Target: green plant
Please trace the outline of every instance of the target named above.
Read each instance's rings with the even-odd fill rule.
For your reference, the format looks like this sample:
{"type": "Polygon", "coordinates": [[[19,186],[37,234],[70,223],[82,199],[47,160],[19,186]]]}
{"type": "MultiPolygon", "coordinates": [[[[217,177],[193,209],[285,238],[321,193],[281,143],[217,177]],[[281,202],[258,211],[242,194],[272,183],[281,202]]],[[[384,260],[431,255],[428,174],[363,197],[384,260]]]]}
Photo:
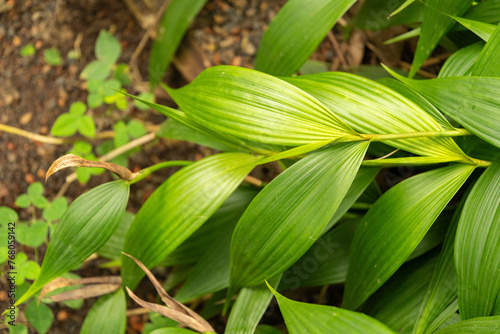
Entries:
{"type": "MultiPolygon", "coordinates": [[[[483,2],[473,5],[471,1],[400,1],[389,11],[405,15],[403,22],[421,22],[417,52],[408,78],[384,67],[392,77],[376,81],[348,73],[334,71],[293,77],[329,29],[355,1],[314,1],[290,0],[267,29],[257,57],[256,70],[227,66],[208,68],[191,83],[178,89],[163,86],[180,108],[174,109],[135,97],[139,101],[169,117],[159,134],[185,139],[223,151],[196,162],[166,161],[134,173],[115,164],[99,164],[117,174],[120,179],[99,186],[78,197],[63,215],[49,245],[39,276],[17,303],[22,303],[57,277],[76,266],[112,239],[123,253],[121,257],[121,284],[138,304],[199,331],[210,330],[198,314],[178,303],[211,294],[202,313],[213,315],[228,312],[234,294],[238,294],[229,315],[226,333],[276,332],[277,328],[257,327],[274,293],[290,333],[494,333],[500,324],[500,259],[499,196],[500,180],[500,66],[497,62],[500,28],[485,20],[457,17],[466,13],[485,14],[483,2]],[[456,21],[474,32],[453,28],[471,37],[471,43],[452,54],[435,80],[411,79],[434,48],[451,30],[456,21]],[[157,170],[173,166],[183,166],[148,198],[131,222],[123,219],[131,186],[157,170]],[[342,308],[292,301],[275,290],[334,284],[345,283],[342,308]],[[279,160],[284,171],[268,184],[258,187],[241,184],[254,167],[279,160]],[[410,168],[412,173],[382,193],[375,178],[382,168],[410,168]],[[141,300],[132,292],[146,274],[168,307],[141,300]],[[163,288],[148,269],[160,265],[175,267],[163,288]],[[165,291],[185,281],[173,300],[165,291]],[[289,43],[290,36],[297,38],[297,43],[289,43]],[[421,16],[408,11],[417,8],[421,16]]],[[[118,290],[98,300],[83,325],[86,331],[124,332],[125,289],[118,290]]],[[[75,162],[73,155],[60,158],[47,176],[69,166],[97,166],[91,162],[75,162]]],[[[171,10],[183,9],[181,32],[199,8],[182,6],[179,0],[171,10]]],[[[118,122],[114,130],[124,138],[135,135],[134,126],[118,122]]],[[[192,331],[167,326],[152,333],[188,333],[192,331]]],[[[99,67],[110,60],[96,51],[99,67]]],[[[159,80],[158,76],[150,78],[153,87],[159,80]]]]}
{"type": "Polygon", "coordinates": [[[62,58],[60,52],[55,48],[52,48],[44,50],[44,58],[46,63],[53,66],[57,66],[62,64],[62,58]]]}

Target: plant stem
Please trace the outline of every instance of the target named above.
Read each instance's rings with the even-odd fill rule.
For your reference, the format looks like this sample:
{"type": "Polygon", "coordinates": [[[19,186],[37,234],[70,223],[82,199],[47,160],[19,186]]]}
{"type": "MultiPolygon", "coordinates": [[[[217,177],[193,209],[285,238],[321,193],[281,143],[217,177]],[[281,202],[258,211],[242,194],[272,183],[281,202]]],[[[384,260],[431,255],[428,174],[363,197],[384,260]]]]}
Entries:
{"type": "Polygon", "coordinates": [[[29,139],[38,141],[43,143],[60,145],[64,144],[68,142],[68,140],[64,138],[59,138],[48,136],[46,136],[34,133],[14,127],[0,123],[0,130],[5,132],[10,133],[24,137],[29,139]]]}
{"type": "Polygon", "coordinates": [[[347,142],[368,140],[373,141],[395,140],[400,139],[405,139],[427,137],[427,138],[434,137],[443,137],[464,136],[472,134],[465,129],[457,128],[459,129],[444,131],[436,131],[414,132],[404,133],[382,134],[371,134],[349,135],[339,138],[334,142],[347,142]]]}
{"type": "Polygon", "coordinates": [[[191,164],[194,162],[190,161],[175,160],[173,161],[168,161],[156,164],[152,166],[143,169],[136,173],[136,177],[130,181],[130,185],[140,181],[148,176],[152,173],[158,170],[169,167],[180,166],[186,166],[191,164]]]}

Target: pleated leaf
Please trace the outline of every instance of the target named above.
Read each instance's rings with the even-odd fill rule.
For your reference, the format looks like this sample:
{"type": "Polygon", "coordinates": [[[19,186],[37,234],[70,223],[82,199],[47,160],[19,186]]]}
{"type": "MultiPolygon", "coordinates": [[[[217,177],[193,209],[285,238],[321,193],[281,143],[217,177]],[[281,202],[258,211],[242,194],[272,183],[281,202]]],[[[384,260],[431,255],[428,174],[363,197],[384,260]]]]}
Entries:
{"type": "Polygon", "coordinates": [[[459,304],[461,319],[465,320],[477,317],[488,316],[492,313],[500,288],[500,256],[500,199],[500,161],[497,160],[490,166],[485,171],[474,186],[466,201],[458,226],[455,245],[455,261],[458,278],[458,288],[459,304]]]}
{"type": "MultiPolygon", "coordinates": [[[[302,89],[319,100],[357,131],[370,134],[379,134],[433,131],[444,131],[442,126],[432,117],[416,104],[404,96],[381,84],[353,74],[338,72],[329,72],[283,79],[302,89]]],[[[443,156],[464,158],[464,154],[451,138],[423,138],[383,141],[387,144],[424,156],[443,156]]]]}
{"type": "Polygon", "coordinates": [[[413,77],[425,61],[431,54],[441,39],[449,30],[455,22],[452,18],[445,14],[460,16],[471,6],[472,2],[469,0],[425,0],[424,13],[420,36],[409,76],[413,77]]]}
{"type": "Polygon", "coordinates": [[[449,77],[470,75],[471,70],[478,58],[485,44],[484,42],[477,42],[455,52],[446,60],[441,69],[438,76],[440,78],[444,78],[449,77]]]}
{"type": "Polygon", "coordinates": [[[356,133],[316,99],[292,85],[272,76],[256,71],[244,68],[228,66],[216,66],[203,71],[192,83],[177,90],[172,89],[168,90],[173,99],[186,114],[196,122],[211,130],[247,140],[273,144],[295,146],[327,140],[333,140],[347,134],[355,135],[356,133]]]}
{"type": "Polygon", "coordinates": [[[183,328],[171,327],[165,327],[167,328],[163,328],[157,329],[151,332],[151,334],[192,334],[199,333],[188,329],[183,328]]]}
{"type": "Polygon", "coordinates": [[[455,20],[468,29],[474,33],[479,37],[482,39],[487,42],[496,29],[495,25],[468,19],[454,16],[453,19],[455,20]]]}
{"type": "Polygon", "coordinates": [[[115,334],[125,333],[127,320],[126,313],[126,298],[123,289],[119,289],[114,293],[100,297],[93,305],[84,320],[80,334],[111,333],[117,333],[115,334]]]}
{"type": "Polygon", "coordinates": [[[474,318],[469,320],[463,321],[445,328],[434,333],[437,334],[483,334],[498,333],[500,330],[500,316],[492,316],[488,317],[484,317],[474,318]]]}
{"type": "Polygon", "coordinates": [[[352,246],[344,297],[343,306],[350,309],[356,309],[388,279],[404,262],[416,247],[444,208],[475,168],[473,165],[459,164],[426,172],[410,178],[389,189],[373,206],[364,217],[355,234],[352,246]]]}
{"type": "MultiPolygon", "coordinates": [[[[140,209],[131,225],[124,242],[124,252],[133,256],[141,261],[146,267],[150,268],[159,263],[204,223],[221,205],[236,188],[243,179],[252,169],[251,163],[259,159],[260,157],[242,153],[224,153],[211,156],[182,169],[167,180],[150,196],[140,209]]],[[[133,288],[145,274],[129,257],[122,257],[122,278],[124,285],[133,288]]]]}
{"type": "Polygon", "coordinates": [[[472,69],[472,75],[475,76],[500,77],[500,54],[498,51],[500,48],[500,25],[498,25],[494,32],[486,44],[481,53],[477,61],[472,69]]]}
{"type": "Polygon", "coordinates": [[[156,37],[153,40],[149,64],[149,80],[153,88],[160,82],[165,72],[173,58],[176,51],[183,37],[191,22],[201,9],[207,0],[193,0],[189,1],[181,0],[172,0],[168,5],[163,15],[158,28],[156,37]]]}
{"type": "Polygon", "coordinates": [[[255,62],[255,69],[274,75],[290,75],[296,73],[307,60],[339,18],[351,7],[355,0],[291,0],[286,3],[273,20],[264,34],[259,47],[255,62]]]}
{"type": "Polygon", "coordinates": [[[221,232],[227,230],[229,225],[231,228],[231,232],[248,205],[259,192],[260,188],[252,187],[238,187],[235,191],[211,217],[198,229],[169,255],[160,263],[166,266],[179,265],[183,265],[200,262],[199,260],[215,242],[216,243],[221,232]]]}
{"type": "Polygon", "coordinates": [[[386,68],[389,72],[399,80],[410,86],[421,94],[445,114],[455,120],[471,132],[487,142],[497,147],[500,147],[500,107],[500,78],[472,77],[461,77],[445,78],[426,80],[413,80],[405,78],[386,68]]]}
{"type": "MultiPolygon", "coordinates": [[[[224,334],[252,334],[255,332],[256,328],[269,305],[272,299],[273,294],[269,290],[266,284],[262,283],[262,284],[250,287],[243,288],[240,292],[231,311],[224,334]]],[[[275,289],[280,281],[281,275],[280,276],[269,280],[269,284],[275,289]]]]}
{"type": "Polygon", "coordinates": [[[405,24],[407,25],[411,23],[421,22],[423,17],[424,5],[419,1],[409,1],[399,0],[389,2],[385,0],[372,0],[363,2],[363,5],[350,24],[351,25],[363,30],[382,30],[396,25],[405,24]],[[396,15],[394,12],[401,7],[401,9],[396,15]],[[403,4],[407,5],[402,9],[403,5],[403,4]]]}
{"type": "Polygon", "coordinates": [[[453,218],[447,232],[439,258],[430,283],[428,288],[428,292],[422,304],[419,316],[412,333],[419,334],[432,333],[437,329],[450,317],[458,310],[458,303],[457,276],[454,261],[454,248],[456,231],[463,205],[465,196],[460,205],[455,211],[453,218]]]}
{"type": "Polygon", "coordinates": [[[361,308],[362,312],[380,321],[398,333],[411,333],[419,314],[420,307],[427,293],[427,288],[432,277],[437,260],[437,252],[432,252],[427,255],[406,263],[372,296],[367,301],[361,308]]]}
{"type": "Polygon", "coordinates": [[[305,303],[291,300],[283,296],[278,293],[268,285],[269,289],[273,292],[277,300],[288,330],[290,334],[318,333],[341,334],[394,334],[396,333],[380,322],[364,314],[330,306],[305,303]]]}
{"type": "Polygon", "coordinates": [[[97,251],[113,234],[120,222],[125,211],[129,195],[129,184],[124,181],[118,180],[98,186],[78,197],[68,208],[58,224],[52,237],[46,252],[39,276],[24,295],[19,299],[18,304],[26,300],[49,282],[80,264],[93,253],[97,251]]]}
{"type": "Polygon", "coordinates": [[[283,272],[302,256],[320,235],[334,214],[348,190],[357,172],[368,146],[367,141],[336,145],[317,151],[288,168],[261,191],[248,207],[235,228],[231,244],[231,286],[233,291],[241,287],[258,284],[283,272]]]}
{"type": "Polygon", "coordinates": [[[351,245],[354,234],[360,220],[356,219],[355,220],[344,222],[327,233],[317,240],[309,250],[294,264],[284,273],[280,285],[280,289],[296,289],[300,287],[316,286],[320,286],[328,284],[335,284],[344,283],[346,278],[351,245]]]}

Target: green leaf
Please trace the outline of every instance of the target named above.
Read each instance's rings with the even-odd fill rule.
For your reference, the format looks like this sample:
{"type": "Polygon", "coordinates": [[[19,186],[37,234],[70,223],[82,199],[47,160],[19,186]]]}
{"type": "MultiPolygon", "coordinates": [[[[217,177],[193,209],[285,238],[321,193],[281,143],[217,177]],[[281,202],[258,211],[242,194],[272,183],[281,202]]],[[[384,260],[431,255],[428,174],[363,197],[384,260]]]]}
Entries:
{"type": "Polygon", "coordinates": [[[291,300],[279,294],[268,284],[269,289],[273,292],[277,300],[288,330],[290,334],[317,333],[344,334],[364,334],[368,333],[373,334],[396,334],[391,329],[374,319],[363,314],[331,306],[310,304],[291,300]]]}
{"type": "Polygon", "coordinates": [[[36,52],[36,50],[33,44],[30,43],[22,47],[20,51],[20,55],[23,57],[28,57],[34,55],[36,52]]]}
{"type": "Polygon", "coordinates": [[[53,66],[57,66],[62,64],[62,58],[60,52],[55,48],[52,48],[44,50],[44,59],[46,63],[53,66]]]}
{"type": "Polygon", "coordinates": [[[43,303],[38,303],[38,300],[34,300],[29,304],[28,304],[24,311],[26,317],[29,322],[40,334],[44,334],[48,332],[54,321],[54,317],[51,310],[48,306],[43,303]]]}
{"type": "Polygon", "coordinates": [[[273,75],[287,76],[296,73],[322,41],[328,32],[342,15],[354,4],[355,0],[339,0],[335,1],[327,0],[291,0],[286,3],[273,20],[264,34],[255,61],[255,69],[273,75]]]}
{"type": "Polygon", "coordinates": [[[500,329],[500,316],[491,316],[487,317],[483,317],[475,318],[464,321],[458,323],[445,328],[434,333],[437,334],[481,334],[498,333],[500,329]]]}
{"type": "Polygon", "coordinates": [[[30,206],[31,202],[30,197],[26,194],[21,194],[16,198],[15,205],[16,205],[21,208],[27,208],[30,206]]]}
{"type": "MultiPolygon", "coordinates": [[[[7,225],[7,223],[11,222],[15,222],[19,219],[18,215],[16,211],[9,207],[4,206],[0,206],[0,224],[4,224],[7,225]]],[[[17,200],[16,201],[16,205],[18,205],[17,200]]]]}
{"type": "MultiPolygon", "coordinates": [[[[150,92],[144,92],[139,94],[138,98],[154,103],[155,102],[155,98],[154,93],[150,92]]],[[[143,110],[147,110],[151,107],[143,103],[139,100],[134,100],[134,104],[138,109],[143,110]]]]}
{"type": "Polygon", "coordinates": [[[62,113],[64,114],[59,115],[51,129],[51,134],[55,136],[65,137],[70,136],[76,133],[79,124],[80,116],[72,115],[66,113],[62,113]]]}
{"type": "Polygon", "coordinates": [[[380,30],[388,28],[392,26],[403,24],[407,25],[412,23],[421,22],[423,18],[424,6],[420,1],[413,1],[412,5],[408,4],[406,8],[402,8],[404,0],[393,1],[389,2],[385,0],[371,0],[363,3],[363,4],[359,11],[349,25],[356,27],[363,30],[380,30]],[[397,15],[394,13],[398,9],[402,9],[397,15]]]}
{"type": "MultiPolygon", "coordinates": [[[[225,331],[225,334],[252,334],[257,333],[256,328],[269,305],[273,296],[266,284],[262,283],[262,284],[255,286],[243,288],[239,294],[231,311],[225,331]]],[[[281,275],[278,277],[271,279],[269,284],[275,289],[280,281],[281,275]]]]}
{"type": "Polygon", "coordinates": [[[214,131],[219,131],[240,138],[253,141],[280,145],[297,146],[327,140],[333,140],[345,135],[357,135],[352,129],[346,125],[333,113],[311,96],[292,85],[269,75],[245,68],[226,66],[217,66],[205,70],[190,84],[177,90],[167,89],[174,100],[186,114],[196,122],[214,131]]]}
{"type": "Polygon", "coordinates": [[[99,249],[97,253],[101,256],[110,259],[116,259],[120,258],[123,247],[124,240],[127,232],[132,222],[135,217],[135,215],[127,211],[125,211],[120,223],[115,231],[104,245],[99,249]]]}
{"type": "Polygon", "coordinates": [[[104,82],[102,89],[101,95],[104,97],[113,96],[113,95],[117,93],[115,92],[121,88],[121,84],[119,80],[113,78],[104,82]]]}
{"type": "Polygon", "coordinates": [[[158,138],[159,137],[171,139],[182,140],[192,142],[218,150],[223,151],[235,151],[234,147],[225,144],[224,141],[217,137],[209,135],[209,134],[194,130],[194,129],[185,125],[174,119],[168,118],[162,125],[160,129],[157,133],[158,138]]]}
{"type": "Polygon", "coordinates": [[[118,121],[113,127],[113,128],[115,132],[115,137],[114,135],[113,140],[115,147],[116,148],[117,148],[126,144],[129,140],[129,138],[126,125],[123,121],[118,121]]]}
{"type": "Polygon", "coordinates": [[[352,241],[356,229],[359,224],[359,220],[357,219],[342,223],[318,239],[304,255],[284,273],[280,285],[280,289],[290,289],[294,290],[300,287],[317,286],[332,284],[344,283],[346,279],[349,255],[352,241]]]}
{"type": "Polygon", "coordinates": [[[15,326],[8,325],[9,331],[8,333],[11,334],[29,334],[28,329],[25,325],[17,323],[16,324],[15,326]]]}
{"type": "Polygon", "coordinates": [[[257,194],[260,189],[252,187],[238,187],[221,206],[207,221],[168,256],[161,264],[169,266],[174,265],[196,263],[212,244],[216,243],[219,236],[219,231],[226,229],[226,226],[230,225],[234,227],[246,208],[257,194]]]}
{"type": "Polygon", "coordinates": [[[146,134],[147,133],[146,129],[142,123],[136,120],[131,120],[127,125],[127,130],[130,136],[134,138],[137,138],[142,136],[146,134]]]}
{"type": "Polygon", "coordinates": [[[104,244],[114,232],[120,221],[125,210],[129,194],[129,186],[126,182],[119,180],[101,185],[79,196],[70,206],[58,224],[49,244],[42,266],[40,275],[27,292],[18,300],[17,304],[22,303],[49,282],[58,276],[68,271],[79,264],[104,244]]]}
{"type": "Polygon", "coordinates": [[[98,59],[103,62],[110,66],[114,64],[118,59],[121,53],[121,46],[118,40],[106,30],[101,30],[97,39],[95,49],[95,54],[98,59]]]}
{"type": "Polygon", "coordinates": [[[486,42],[487,42],[494,32],[496,27],[494,25],[477,21],[454,16],[452,16],[455,20],[474,33],[486,42]]]}
{"type": "Polygon", "coordinates": [[[44,243],[47,238],[48,226],[46,222],[38,220],[28,225],[25,223],[20,223],[17,225],[16,236],[18,242],[24,245],[35,248],[40,246],[44,243]]]}
{"type": "Polygon", "coordinates": [[[130,71],[130,69],[128,65],[123,63],[119,63],[115,68],[113,76],[120,81],[121,85],[124,86],[128,86],[131,82],[130,75],[129,77],[130,71]]]}
{"type": "Polygon", "coordinates": [[[462,320],[483,316],[488,316],[492,313],[500,288],[500,279],[498,273],[500,269],[500,259],[496,256],[500,251],[500,232],[498,212],[500,212],[500,195],[498,191],[500,184],[500,161],[498,160],[489,166],[474,186],[466,201],[458,225],[455,246],[455,262],[458,278],[458,290],[460,313],[462,320]]]}
{"type": "Polygon", "coordinates": [[[485,44],[484,42],[477,42],[455,52],[446,60],[441,69],[438,76],[440,78],[459,76],[464,76],[470,74],[471,69],[476,62],[485,44]]]}
{"type": "Polygon", "coordinates": [[[368,299],[361,309],[362,312],[380,321],[398,333],[410,333],[419,315],[420,307],[427,293],[427,288],[431,279],[437,260],[437,252],[426,255],[403,265],[375,294],[368,299]]]}
{"type": "Polygon", "coordinates": [[[386,68],[391,74],[399,80],[408,85],[420,93],[441,111],[465,127],[465,128],[485,141],[497,147],[500,147],[500,133],[498,130],[500,127],[500,96],[498,92],[500,89],[500,78],[470,77],[461,77],[443,78],[427,80],[412,80],[403,77],[386,68]]]}
{"type": "Polygon", "coordinates": [[[402,95],[410,100],[416,104],[435,120],[444,130],[453,130],[454,128],[446,118],[440,111],[421,95],[406,85],[392,78],[383,78],[377,81],[402,95]]]}
{"type": "Polygon", "coordinates": [[[75,116],[79,116],[83,115],[86,111],[87,107],[84,103],[80,102],[75,102],[73,103],[72,103],[69,110],[69,114],[75,116]]]}
{"type": "Polygon", "coordinates": [[[346,144],[339,144],[315,152],[288,168],[261,191],[247,209],[236,226],[231,244],[231,285],[233,290],[246,286],[258,284],[283,272],[301,257],[319,236],[334,214],[347,192],[357,172],[368,146],[366,141],[346,144]]]}
{"type": "Polygon", "coordinates": [[[80,75],[81,79],[92,80],[104,80],[109,76],[111,72],[111,68],[112,64],[107,63],[106,61],[101,60],[93,61],[86,65],[80,75]]]}
{"type": "Polygon", "coordinates": [[[127,320],[126,317],[126,298],[123,289],[120,289],[115,292],[101,297],[94,304],[86,316],[81,329],[81,334],[110,333],[114,333],[118,334],[125,333],[127,320]]]}
{"type": "Polygon", "coordinates": [[[103,98],[101,95],[94,93],[90,93],[87,97],[87,103],[89,107],[93,109],[98,107],[102,105],[103,103],[103,98]]]}
{"type": "Polygon", "coordinates": [[[252,334],[282,334],[282,331],[281,331],[276,328],[269,325],[259,325],[252,334]]]}
{"type": "Polygon", "coordinates": [[[471,0],[425,0],[424,13],[420,36],[410,72],[409,77],[413,77],[425,61],[431,54],[441,39],[449,30],[454,25],[454,20],[445,14],[460,16],[471,6],[471,0]]]}
{"type": "Polygon", "coordinates": [[[54,200],[55,201],[50,202],[48,206],[43,210],[43,218],[49,222],[52,222],[57,220],[60,219],[66,210],[68,205],[67,204],[67,199],[64,197],[59,197],[54,200]]]}
{"type": "Polygon", "coordinates": [[[27,193],[30,197],[32,199],[36,197],[42,196],[44,191],[44,188],[41,182],[34,182],[34,183],[28,186],[27,193]]]}
{"type": "Polygon", "coordinates": [[[180,43],[191,22],[205,4],[207,0],[194,0],[190,1],[180,0],[172,0],[165,11],[160,22],[156,37],[153,41],[149,64],[149,80],[153,89],[162,79],[165,72],[173,58],[180,43]]]}
{"type": "Polygon", "coordinates": [[[428,292],[421,306],[420,313],[417,321],[412,332],[416,334],[425,333],[432,333],[458,310],[457,293],[457,276],[454,263],[454,248],[456,231],[459,218],[462,211],[463,203],[465,198],[464,196],[459,206],[455,211],[453,218],[446,235],[440,256],[428,288],[428,292]]]}
{"type": "MultiPolygon", "coordinates": [[[[235,189],[252,168],[252,163],[261,157],[240,153],[224,153],[211,156],[184,168],[176,173],[165,182],[151,195],[138,212],[127,234],[124,245],[124,252],[137,258],[146,266],[150,268],[157,264],[176,248],[211,216],[235,189]]],[[[123,261],[122,270],[123,285],[132,288],[137,284],[144,274],[134,262],[127,257],[122,257],[123,261]]]]}
{"type": "Polygon", "coordinates": [[[494,32],[486,44],[481,53],[477,61],[474,65],[471,72],[473,76],[500,77],[500,64],[498,51],[500,47],[500,25],[498,25],[494,32]]]}
{"type": "Polygon", "coordinates": [[[473,165],[457,164],[423,173],[405,180],[388,190],[372,207],[365,216],[362,223],[357,229],[352,246],[343,305],[347,308],[354,309],[358,307],[389,278],[404,262],[419,243],[444,208],[475,168],[473,165]],[[391,215],[387,215],[390,209],[391,215]]]}
{"type": "MultiPolygon", "coordinates": [[[[359,132],[369,134],[380,134],[431,131],[443,131],[443,126],[416,104],[404,96],[381,84],[353,74],[338,72],[329,72],[284,79],[312,95],[323,103],[349,125],[359,132]]],[[[410,152],[426,156],[444,156],[464,158],[464,154],[451,138],[438,137],[440,138],[421,138],[384,141],[385,143],[410,152]]]]}
{"type": "Polygon", "coordinates": [[[95,137],[96,131],[96,127],[94,121],[92,117],[88,115],[84,115],[80,117],[78,125],[78,131],[83,135],[91,138],[95,137]]]}

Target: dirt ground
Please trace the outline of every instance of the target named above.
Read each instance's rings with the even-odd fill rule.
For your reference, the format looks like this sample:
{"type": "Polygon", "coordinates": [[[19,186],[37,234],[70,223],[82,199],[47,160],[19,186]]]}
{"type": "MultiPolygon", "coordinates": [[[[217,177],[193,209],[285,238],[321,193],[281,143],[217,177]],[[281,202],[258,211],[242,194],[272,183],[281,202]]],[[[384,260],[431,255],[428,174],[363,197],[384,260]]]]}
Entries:
{"type": "MultiPolygon", "coordinates": [[[[38,134],[49,135],[50,129],[57,117],[68,110],[74,101],[86,101],[85,82],[78,77],[86,64],[95,59],[94,44],[101,29],[110,30],[120,41],[123,51],[118,62],[129,63],[146,31],[124,1],[74,0],[0,0],[0,123],[38,134]],[[58,48],[63,58],[63,65],[51,66],[44,62],[43,51],[50,47],[58,48]],[[36,54],[30,57],[20,57],[20,48],[30,43],[36,47],[36,54]],[[81,59],[69,60],[66,56],[73,49],[81,50],[81,59]]],[[[187,83],[204,67],[222,64],[251,67],[263,32],[286,0],[210,0],[198,16],[183,43],[183,51],[176,59],[176,68],[172,67],[164,80],[175,86],[187,83]]],[[[46,172],[53,161],[68,151],[71,146],[46,144],[0,130],[0,204],[18,209],[14,203],[17,196],[25,192],[29,184],[38,181],[44,182],[46,172]]],[[[336,27],[311,58],[327,62],[333,70],[363,64],[376,64],[382,59],[386,63],[399,65],[406,48],[412,48],[410,43],[381,48],[382,41],[402,31],[400,27],[380,34],[353,32],[348,40],[343,40],[343,29],[336,27]]],[[[214,152],[191,143],[165,140],[155,140],[130,157],[130,169],[137,170],[165,160],[197,160],[214,152]]],[[[164,117],[153,111],[142,111],[132,107],[122,112],[108,112],[102,107],[90,111],[98,126],[97,132],[109,131],[113,123],[121,119],[137,119],[146,124],[162,124],[164,117]]],[[[49,333],[76,333],[92,300],[78,311],[62,307],[53,308],[57,320],[49,333]]],[[[145,182],[138,183],[132,191],[128,209],[135,212],[159,184],[176,170],[157,172],[145,182]]],[[[135,62],[143,80],[136,80],[129,91],[132,95],[140,93],[146,79],[150,42],[149,40],[135,62]]],[[[64,194],[71,201],[85,191],[111,179],[108,173],[93,177],[86,186],[74,181],[64,194]]],[[[59,192],[70,171],[54,174],[45,186],[45,194],[50,200],[59,192]]],[[[135,0],[138,12],[150,18],[163,1],[143,1],[135,0]],[[144,5],[150,2],[153,8],[149,9],[144,5]]],[[[253,173],[268,182],[277,172],[270,165],[253,173]]],[[[173,106],[165,93],[158,95],[157,102],[173,106]]],[[[128,323],[128,332],[134,333],[133,318],[128,323]]],[[[18,210],[22,219],[28,219],[26,210],[18,210]]],[[[349,19],[353,8],[344,19],[349,19]]]]}

